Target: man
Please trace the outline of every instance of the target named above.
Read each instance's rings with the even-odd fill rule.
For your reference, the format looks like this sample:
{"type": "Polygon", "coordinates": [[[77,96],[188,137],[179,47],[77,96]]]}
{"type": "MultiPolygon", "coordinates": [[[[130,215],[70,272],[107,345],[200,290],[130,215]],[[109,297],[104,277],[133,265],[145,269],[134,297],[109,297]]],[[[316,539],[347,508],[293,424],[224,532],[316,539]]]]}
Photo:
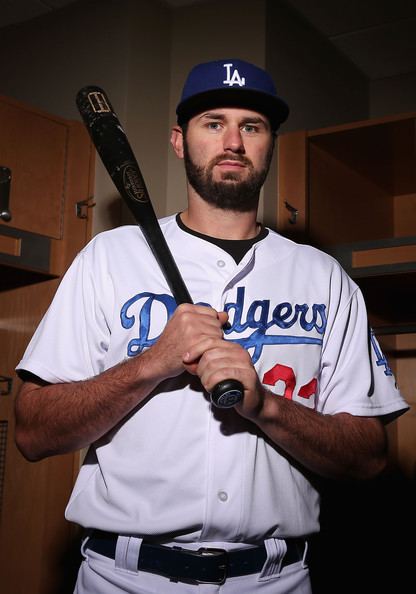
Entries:
{"type": "Polygon", "coordinates": [[[319,496],[313,481],[314,475],[350,479],[374,477],[386,464],[386,439],[383,421],[407,409],[374,337],[368,337],[366,310],[359,289],[332,258],[311,247],[297,245],[256,223],[259,194],[270,164],[276,131],[289,112],[266,71],[239,60],[224,60],[197,65],[189,75],[177,110],[178,122],[172,132],[172,145],[178,157],[185,160],[189,204],[183,213],[161,220],[161,226],[196,305],[176,306],[167,285],[137,226],[122,227],[96,236],[74,261],[17,369],[25,380],[16,403],[16,440],[23,454],[33,460],[90,446],[65,515],[88,530],[83,545],[83,557],[76,593],[173,592],[310,593],[306,538],[319,530],[319,496]],[[218,382],[231,378],[243,383],[245,398],[232,409],[214,408],[207,395],[218,382]]]}

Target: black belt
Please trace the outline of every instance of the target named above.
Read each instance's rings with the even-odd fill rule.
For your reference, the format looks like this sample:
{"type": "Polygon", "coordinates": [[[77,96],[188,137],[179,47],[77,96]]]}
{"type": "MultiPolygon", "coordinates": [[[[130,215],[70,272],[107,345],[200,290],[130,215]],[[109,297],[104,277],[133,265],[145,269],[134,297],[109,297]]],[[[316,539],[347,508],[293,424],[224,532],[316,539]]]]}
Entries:
{"type": "MultiPolygon", "coordinates": [[[[138,563],[138,570],[159,574],[172,580],[196,583],[205,583],[222,584],[228,578],[256,573],[261,571],[267,557],[266,549],[264,545],[243,549],[227,551],[216,548],[201,548],[195,551],[178,547],[169,547],[142,541],[138,563]]],[[[95,530],[85,546],[92,550],[111,559],[115,559],[118,534],[95,530]]],[[[305,541],[301,539],[286,539],[287,551],[283,559],[281,567],[297,562],[303,559],[305,547],[305,541]]]]}

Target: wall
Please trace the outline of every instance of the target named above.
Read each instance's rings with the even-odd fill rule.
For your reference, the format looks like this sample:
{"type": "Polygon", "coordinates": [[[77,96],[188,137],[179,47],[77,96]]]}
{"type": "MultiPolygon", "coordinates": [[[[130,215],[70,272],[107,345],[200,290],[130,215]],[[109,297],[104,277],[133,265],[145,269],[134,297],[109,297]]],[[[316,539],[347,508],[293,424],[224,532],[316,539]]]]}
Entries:
{"type": "Polygon", "coordinates": [[[267,11],[267,66],[279,85],[291,108],[290,118],[281,131],[318,128],[351,121],[368,117],[369,106],[368,101],[368,83],[366,77],[341,54],[319,33],[282,0],[268,0],[267,11]]]}
{"type": "MultiPolygon", "coordinates": [[[[278,91],[291,107],[288,121],[281,126],[280,133],[297,130],[318,128],[368,118],[368,84],[364,75],[331,46],[327,40],[282,0],[268,0],[267,6],[266,53],[266,66],[276,82],[278,91]]],[[[275,160],[264,188],[263,221],[271,227],[276,227],[276,206],[277,164],[275,160]]]]}
{"type": "MultiPolygon", "coordinates": [[[[167,140],[162,132],[168,125],[167,99],[169,82],[170,12],[162,2],[151,0],[84,0],[42,17],[3,30],[0,39],[1,70],[0,92],[65,118],[80,119],[75,103],[77,90],[88,84],[96,84],[105,89],[124,127],[128,128],[129,139],[142,167],[159,215],[165,212],[165,175],[160,173],[166,170],[167,152],[159,149],[167,140]],[[155,45],[156,31],[158,41],[155,45]]],[[[108,175],[97,157],[96,200],[93,234],[120,223],[120,201],[108,175]]]]}
{"type": "MultiPolygon", "coordinates": [[[[167,178],[166,174],[169,148],[169,106],[168,101],[170,85],[171,11],[161,2],[150,0],[142,1],[130,0],[129,31],[128,77],[125,100],[126,108],[126,117],[125,128],[146,182],[157,216],[164,216],[167,209],[167,178]]],[[[129,220],[126,206],[123,210],[123,222],[129,220]]]]}
{"type": "Polygon", "coordinates": [[[416,112],[416,71],[399,76],[374,80],[370,82],[370,117],[375,118],[399,113],[416,112]]]}

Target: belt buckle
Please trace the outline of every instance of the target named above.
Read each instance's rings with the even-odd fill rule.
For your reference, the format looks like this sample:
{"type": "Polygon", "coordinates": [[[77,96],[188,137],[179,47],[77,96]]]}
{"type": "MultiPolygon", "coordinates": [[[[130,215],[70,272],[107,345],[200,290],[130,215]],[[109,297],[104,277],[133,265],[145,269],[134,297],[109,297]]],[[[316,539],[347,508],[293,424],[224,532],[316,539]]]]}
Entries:
{"type": "Polygon", "coordinates": [[[217,567],[222,571],[221,577],[214,581],[210,580],[195,580],[197,584],[209,584],[222,585],[225,583],[227,575],[227,551],[224,549],[203,547],[198,549],[195,553],[200,556],[223,557],[225,562],[217,567]]]}

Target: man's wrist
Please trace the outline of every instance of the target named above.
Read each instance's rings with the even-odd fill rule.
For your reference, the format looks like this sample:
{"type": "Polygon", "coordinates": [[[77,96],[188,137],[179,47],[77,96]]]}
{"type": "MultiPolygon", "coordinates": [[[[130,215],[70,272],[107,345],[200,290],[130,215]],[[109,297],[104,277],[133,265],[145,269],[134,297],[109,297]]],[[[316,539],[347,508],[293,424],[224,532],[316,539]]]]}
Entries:
{"type": "Polygon", "coordinates": [[[258,402],[257,406],[252,408],[252,410],[247,414],[243,415],[250,420],[261,428],[262,428],[262,425],[266,425],[273,416],[273,411],[274,405],[273,400],[277,397],[266,388],[260,384],[258,390],[258,402]]]}

